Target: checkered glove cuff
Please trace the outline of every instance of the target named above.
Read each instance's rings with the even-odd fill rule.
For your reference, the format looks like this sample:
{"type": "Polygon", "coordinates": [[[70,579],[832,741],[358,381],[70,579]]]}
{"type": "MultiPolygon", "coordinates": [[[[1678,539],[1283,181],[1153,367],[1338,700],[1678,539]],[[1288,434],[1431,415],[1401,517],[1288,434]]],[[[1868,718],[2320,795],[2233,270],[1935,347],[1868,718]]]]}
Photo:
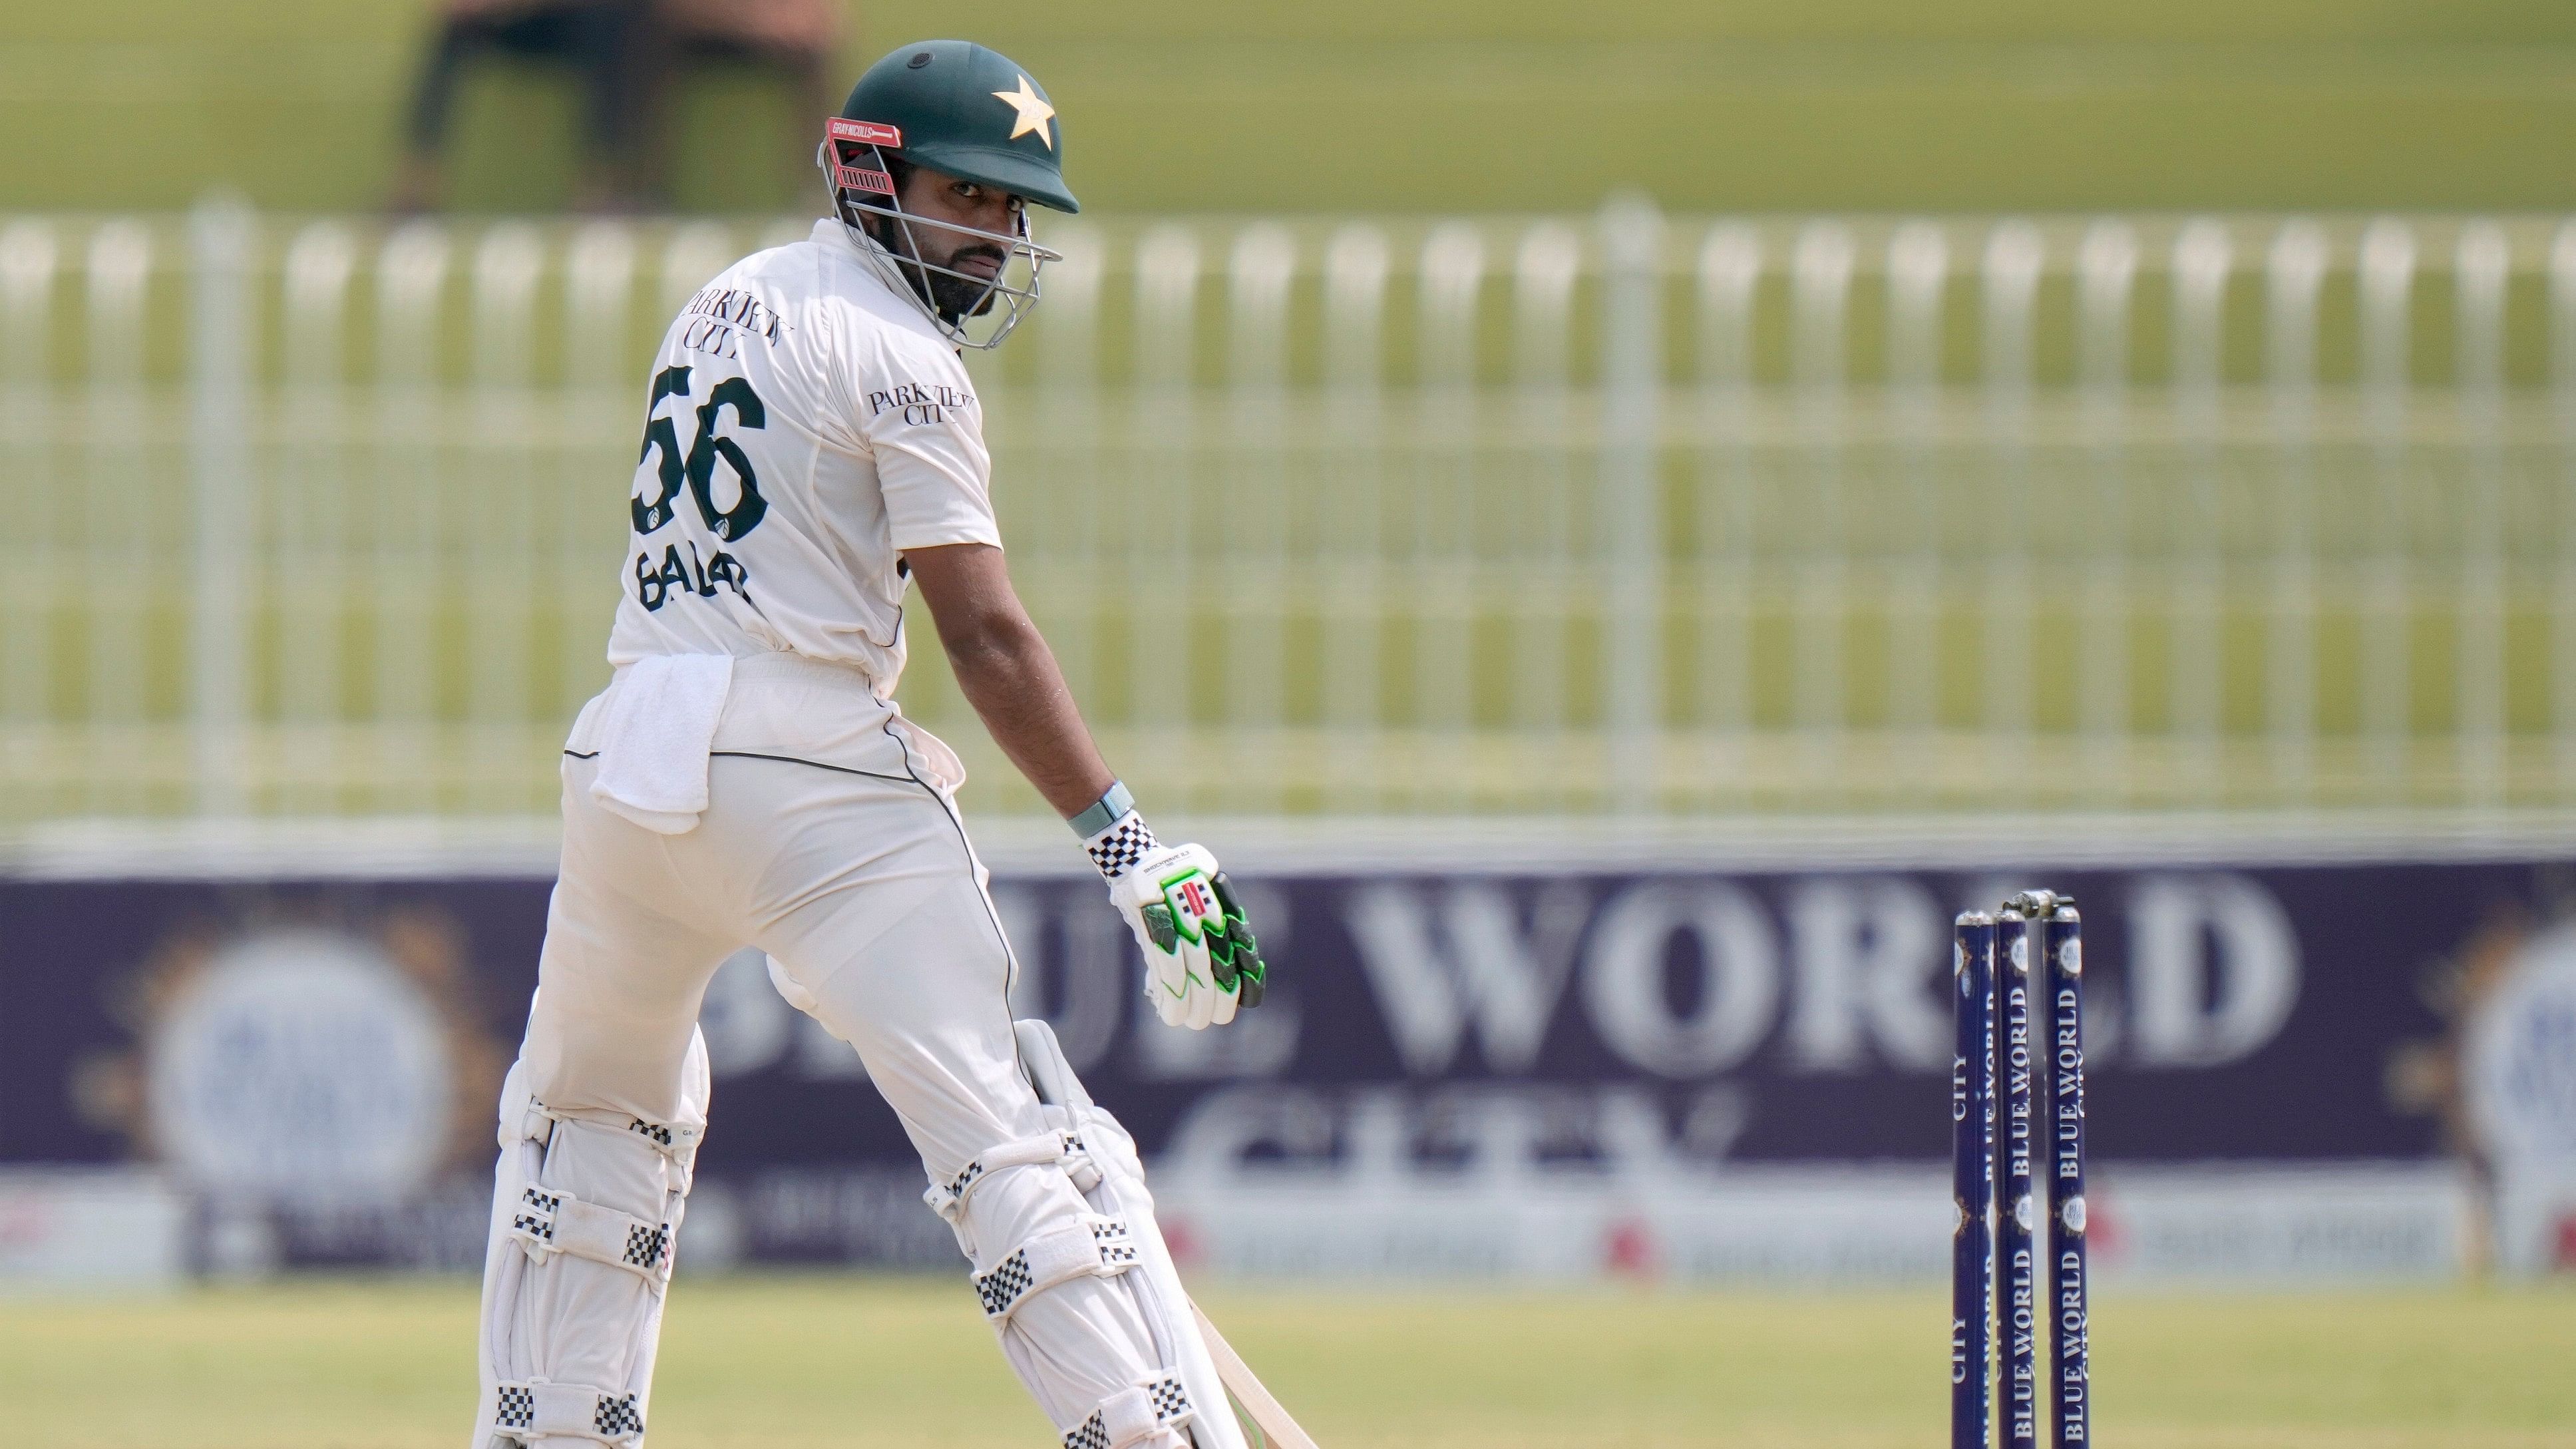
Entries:
{"type": "Polygon", "coordinates": [[[1155,835],[1132,808],[1098,833],[1084,839],[1084,849],[1104,878],[1114,881],[1158,847],[1155,835]]]}

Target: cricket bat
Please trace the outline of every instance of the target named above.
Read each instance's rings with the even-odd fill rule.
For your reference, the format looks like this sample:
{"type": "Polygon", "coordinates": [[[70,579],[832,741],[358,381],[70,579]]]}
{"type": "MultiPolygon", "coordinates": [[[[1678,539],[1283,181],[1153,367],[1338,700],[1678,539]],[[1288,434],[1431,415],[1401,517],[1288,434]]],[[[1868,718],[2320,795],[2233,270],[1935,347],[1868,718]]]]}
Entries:
{"type": "Polygon", "coordinates": [[[1292,1418],[1231,1347],[1202,1310],[1192,1304],[1196,1324],[1214,1362],[1233,1409],[1253,1449],[1317,1449],[1315,1442],[1292,1418]]]}

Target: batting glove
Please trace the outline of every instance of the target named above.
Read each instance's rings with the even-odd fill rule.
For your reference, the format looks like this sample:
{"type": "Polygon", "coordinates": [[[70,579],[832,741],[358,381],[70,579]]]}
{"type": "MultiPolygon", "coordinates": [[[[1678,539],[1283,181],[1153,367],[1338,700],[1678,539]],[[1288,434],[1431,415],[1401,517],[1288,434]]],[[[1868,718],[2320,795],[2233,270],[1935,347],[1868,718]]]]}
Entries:
{"type": "Polygon", "coordinates": [[[1162,846],[1132,809],[1084,842],[1086,850],[1107,881],[1112,900],[1126,919],[1143,952],[1146,965],[1144,989],[1163,1022],[1198,1029],[1230,1022],[1239,1008],[1259,1005],[1266,985],[1266,964],[1227,878],[1210,852],[1196,844],[1162,846]]]}

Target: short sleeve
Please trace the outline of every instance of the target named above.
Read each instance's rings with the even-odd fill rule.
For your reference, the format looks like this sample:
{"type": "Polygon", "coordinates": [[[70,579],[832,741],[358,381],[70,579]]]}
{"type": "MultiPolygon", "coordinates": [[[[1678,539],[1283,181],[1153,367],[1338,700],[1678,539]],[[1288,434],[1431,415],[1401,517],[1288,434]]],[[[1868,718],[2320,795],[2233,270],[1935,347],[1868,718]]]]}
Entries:
{"type": "Polygon", "coordinates": [[[874,458],[893,547],[898,550],[962,543],[1000,544],[999,531],[990,500],[990,455],[982,437],[980,404],[962,365],[951,355],[927,348],[890,350],[884,365],[861,372],[858,420],[874,458]]]}

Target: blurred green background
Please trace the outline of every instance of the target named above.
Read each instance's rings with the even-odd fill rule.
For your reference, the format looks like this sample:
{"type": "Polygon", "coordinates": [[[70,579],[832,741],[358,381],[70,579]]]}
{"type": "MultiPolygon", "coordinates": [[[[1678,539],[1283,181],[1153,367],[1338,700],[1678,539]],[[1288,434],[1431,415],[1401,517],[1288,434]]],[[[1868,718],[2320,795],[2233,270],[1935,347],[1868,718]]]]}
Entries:
{"type": "MultiPolygon", "coordinates": [[[[1214,5],[1188,0],[995,0],[963,10],[911,1],[850,7],[847,72],[903,40],[966,31],[1029,65],[1063,108],[1076,186],[1094,208],[1116,212],[1562,210],[1633,185],[1680,210],[2561,208],[2576,204],[2576,7],[2559,0],[2149,0],[2121,5],[2043,0],[1748,0],[1699,4],[1665,0],[1311,0],[1292,6],[1214,5]]],[[[77,5],[30,2],[0,7],[0,209],[164,209],[222,184],[269,208],[336,211],[381,203],[427,14],[414,0],[117,0],[77,5]]],[[[793,163],[813,128],[772,84],[721,69],[695,79],[681,100],[675,198],[687,209],[757,212],[802,204],[793,163]]],[[[558,77],[484,68],[465,92],[453,200],[464,211],[552,210],[572,190],[574,97],[558,77]]]]}

